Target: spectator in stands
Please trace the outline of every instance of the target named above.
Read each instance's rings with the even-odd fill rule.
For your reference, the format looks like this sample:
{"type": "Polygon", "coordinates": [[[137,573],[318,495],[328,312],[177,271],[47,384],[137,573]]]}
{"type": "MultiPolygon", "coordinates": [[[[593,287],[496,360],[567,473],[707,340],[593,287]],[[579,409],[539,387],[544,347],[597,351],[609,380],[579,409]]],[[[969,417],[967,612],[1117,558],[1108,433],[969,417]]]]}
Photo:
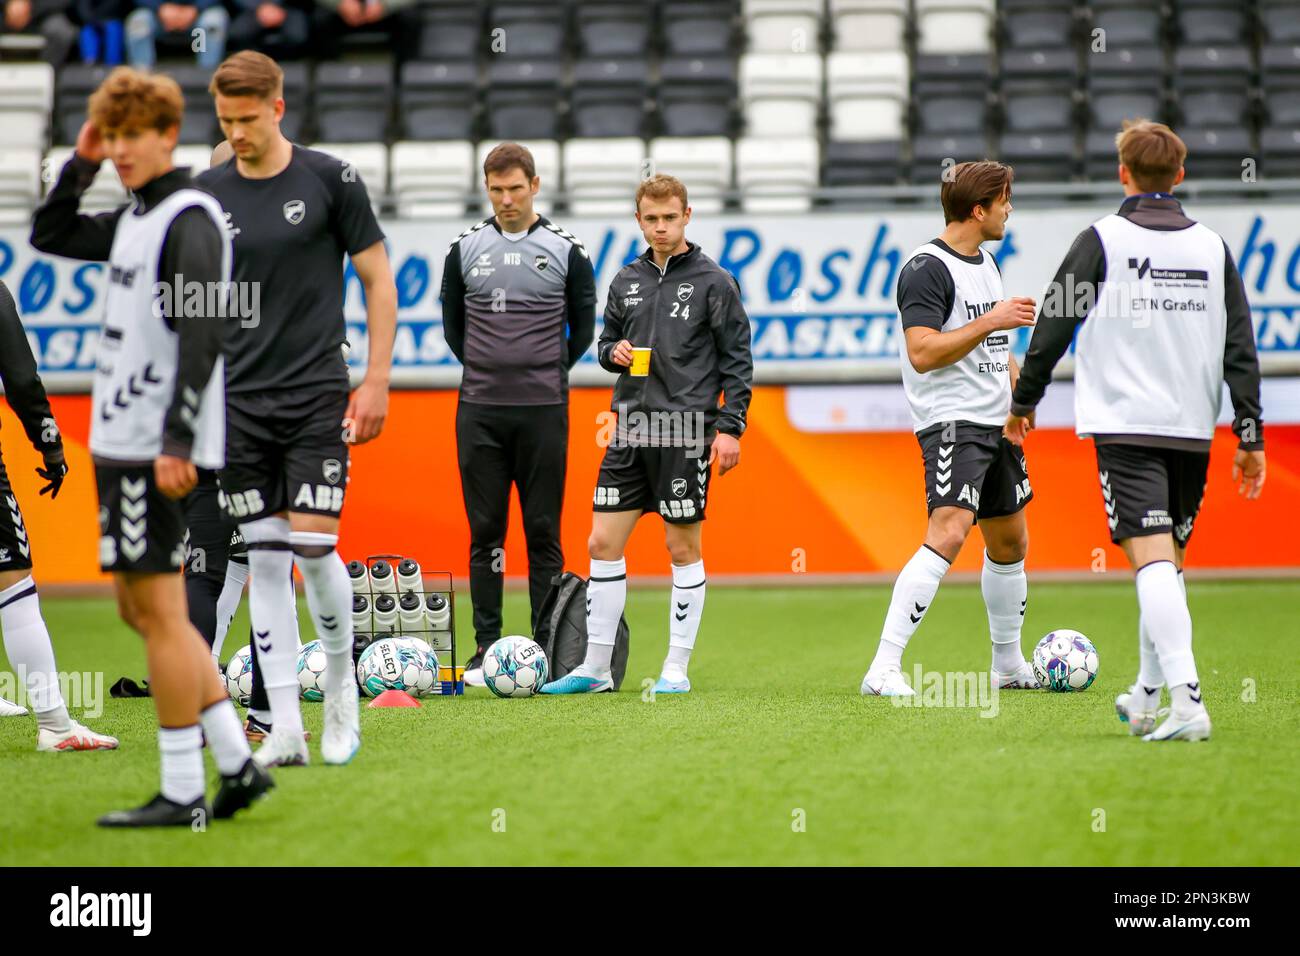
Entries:
{"type": "Polygon", "coordinates": [[[252,48],[279,60],[295,59],[303,54],[310,38],[311,26],[311,0],[234,0],[236,12],[230,24],[228,43],[231,52],[252,48]]]}
{"type": "Polygon", "coordinates": [[[44,38],[45,44],[41,57],[56,68],[66,62],[77,40],[78,32],[68,15],[71,0],[3,0],[3,16],[0,20],[0,33],[19,33],[38,34],[44,38]]]}
{"type": "Polygon", "coordinates": [[[161,36],[181,41],[186,48],[196,53],[198,66],[212,70],[224,59],[229,16],[220,0],[189,0],[185,2],[170,2],[166,0],[137,0],[137,6],[127,17],[125,23],[128,60],[133,67],[150,70],[156,62],[156,40],[161,36]]]}
{"type": "Polygon", "coordinates": [[[130,0],[75,0],[73,7],[75,20],[80,26],[80,50],[82,61],[89,64],[100,63],[107,66],[121,65],[124,60],[124,30],[123,21],[130,9],[130,0]]]}
{"type": "Polygon", "coordinates": [[[407,48],[417,31],[409,18],[417,5],[416,0],[317,0],[317,27],[319,39],[325,48],[320,54],[324,59],[336,55],[336,48],[341,37],[352,30],[389,34],[392,46],[400,53],[407,48]]]}

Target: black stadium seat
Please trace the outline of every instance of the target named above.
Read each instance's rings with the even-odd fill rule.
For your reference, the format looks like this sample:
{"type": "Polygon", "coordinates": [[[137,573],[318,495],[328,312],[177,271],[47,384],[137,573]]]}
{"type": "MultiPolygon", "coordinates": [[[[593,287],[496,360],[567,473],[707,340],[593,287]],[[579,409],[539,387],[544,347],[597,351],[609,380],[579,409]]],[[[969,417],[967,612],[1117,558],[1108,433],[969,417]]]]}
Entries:
{"type": "Polygon", "coordinates": [[[1178,0],[1175,21],[1177,32],[1177,42],[1181,45],[1230,45],[1243,43],[1247,37],[1247,5],[1233,0],[1178,0]]]}
{"type": "Polygon", "coordinates": [[[715,54],[729,54],[732,50],[735,37],[735,3],[716,0],[694,0],[694,2],[670,2],[663,5],[662,26],[666,54],[673,56],[715,54]]]}
{"type": "Polygon", "coordinates": [[[561,77],[560,64],[553,60],[527,60],[499,57],[490,62],[489,82],[486,102],[490,137],[496,139],[558,139],[560,135],[560,121],[558,107],[561,77]]]}
{"type": "Polygon", "coordinates": [[[1261,159],[1260,176],[1270,178],[1300,178],[1300,126],[1270,127],[1263,128],[1260,135],[1261,149],[1261,159]]]}
{"type": "Polygon", "coordinates": [[[1015,180],[1026,182],[1055,182],[1070,180],[1076,171],[1076,145],[1073,130],[1047,133],[1008,132],[1002,135],[999,145],[998,159],[1015,167],[1015,180]]]}
{"type": "Polygon", "coordinates": [[[1070,44],[1076,35],[1075,0],[1000,0],[998,6],[1002,21],[1002,32],[1006,47],[1032,49],[1056,47],[1070,44]]]}
{"type": "Polygon", "coordinates": [[[390,112],[393,100],[393,75],[389,63],[361,63],[331,62],[318,64],[315,74],[317,137],[321,141],[338,143],[383,141],[387,137],[390,112]]]}
{"type": "Polygon", "coordinates": [[[1073,50],[1068,48],[1040,50],[1008,50],[1001,55],[1002,95],[1004,127],[1007,131],[1038,132],[1073,130],[1076,110],[1077,59],[1073,50]]]}
{"type": "Polygon", "coordinates": [[[179,85],[185,100],[186,107],[178,142],[183,145],[213,145],[222,138],[213,103],[208,91],[212,71],[190,64],[168,64],[159,67],[159,71],[171,76],[179,85]]]}
{"type": "Polygon", "coordinates": [[[459,2],[422,3],[418,12],[418,35],[415,40],[415,55],[421,61],[444,61],[474,59],[486,41],[486,32],[483,22],[483,12],[480,4],[459,2]]]}
{"type": "Polygon", "coordinates": [[[1262,105],[1266,121],[1269,125],[1300,127],[1300,44],[1266,46],[1260,52],[1262,105]]]}
{"type": "Polygon", "coordinates": [[[1115,129],[1094,129],[1086,134],[1084,144],[1084,172],[1087,179],[1095,181],[1117,181],[1118,157],[1116,143],[1116,135],[1119,131],[1117,126],[1115,129]]]}
{"type": "Polygon", "coordinates": [[[74,64],[62,67],[57,73],[57,84],[55,106],[54,138],[58,144],[71,145],[75,143],[80,129],[86,119],[87,103],[88,98],[110,72],[111,67],[74,64]]]}
{"type": "Polygon", "coordinates": [[[730,135],[733,131],[733,107],[736,84],[736,67],[730,57],[712,57],[681,57],[662,60],[660,73],[659,102],[664,135],[672,136],[705,136],[730,135]]]}
{"type": "Polygon", "coordinates": [[[893,185],[899,180],[902,143],[898,141],[832,141],[827,144],[823,176],[823,184],[830,187],[875,186],[893,185]]]}
{"type": "Polygon", "coordinates": [[[986,54],[942,55],[918,55],[915,62],[916,90],[913,105],[921,131],[930,134],[957,133],[982,133],[988,121],[988,89],[991,84],[991,60],[986,54]]]}
{"type": "Polygon", "coordinates": [[[916,184],[934,184],[937,189],[941,182],[945,169],[956,163],[984,159],[988,154],[986,138],[981,134],[965,134],[961,135],[918,135],[913,142],[913,159],[909,179],[916,184]]]}
{"type": "Polygon", "coordinates": [[[1227,127],[1220,129],[1181,129],[1178,133],[1187,145],[1188,155],[1185,164],[1188,179],[1229,179],[1240,180],[1244,168],[1243,161],[1255,155],[1249,131],[1238,127],[1227,127]]]}
{"type": "Polygon", "coordinates": [[[579,34],[581,52],[586,57],[605,58],[625,56],[643,57],[648,50],[652,23],[652,4],[643,0],[623,0],[623,2],[605,2],[583,3],[577,8],[575,25],[579,34]]]}
{"type": "Polygon", "coordinates": [[[280,64],[284,75],[283,90],[286,107],[285,114],[281,122],[281,129],[286,138],[294,142],[304,142],[310,113],[310,89],[309,74],[306,63],[300,62],[284,62],[280,64]]]}
{"type": "Polygon", "coordinates": [[[488,16],[488,45],[491,52],[528,60],[557,59],[561,57],[565,46],[566,28],[564,5],[556,3],[521,3],[500,2],[492,4],[488,16]],[[498,41],[504,41],[503,48],[498,41]]]}
{"type": "Polygon", "coordinates": [[[1161,122],[1165,117],[1163,52],[1157,48],[1112,48],[1103,54],[1091,54],[1084,58],[1090,72],[1085,83],[1090,128],[1115,133],[1125,118],[1145,118],[1161,122]]]}
{"type": "Polygon", "coordinates": [[[1181,126],[1211,128],[1229,127],[1249,121],[1252,110],[1250,91],[1252,68],[1250,52],[1245,46],[1231,47],[1178,48],[1175,53],[1173,77],[1181,126]]]}
{"type": "Polygon", "coordinates": [[[400,139],[411,140],[473,139],[477,105],[477,68],[473,62],[409,62],[403,65],[400,75],[399,110],[400,139]]]}
{"type": "Polygon", "coordinates": [[[1103,30],[1106,48],[1159,46],[1163,41],[1166,33],[1161,0],[1093,0],[1091,7],[1092,16],[1089,31],[1103,30]]]}
{"type": "Polygon", "coordinates": [[[1295,0],[1259,0],[1258,15],[1266,43],[1273,44],[1300,43],[1300,17],[1297,13],[1295,0]]]}
{"type": "Polygon", "coordinates": [[[640,137],[645,135],[645,106],[649,90],[649,67],[644,59],[607,58],[581,60],[575,65],[570,114],[573,121],[574,135],[578,137],[640,137]]]}

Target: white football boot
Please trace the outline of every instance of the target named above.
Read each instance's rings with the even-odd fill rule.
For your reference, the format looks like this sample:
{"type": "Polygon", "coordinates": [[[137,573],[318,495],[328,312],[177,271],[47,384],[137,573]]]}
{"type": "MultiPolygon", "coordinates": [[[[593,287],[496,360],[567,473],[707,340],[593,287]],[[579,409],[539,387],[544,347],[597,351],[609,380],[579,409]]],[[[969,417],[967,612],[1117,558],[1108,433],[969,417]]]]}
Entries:
{"type": "Polygon", "coordinates": [[[253,758],[257,764],[264,769],[275,766],[306,766],[310,761],[306,742],[300,734],[291,734],[274,726],[261,745],[254,753],[253,758]]]}
{"type": "Polygon", "coordinates": [[[1200,741],[1209,739],[1211,731],[1211,723],[1207,711],[1203,708],[1189,715],[1183,715],[1173,712],[1152,732],[1145,735],[1142,739],[1149,742],[1172,740],[1200,741]]]}
{"type": "Polygon", "coordinates": [[[20,717],[28,715],[28,710],[25,708],[4,698],[0,697],[0,718],[7,717],[20,717]]]}
{"type": "Polygon", "coordinates": [[[915,691],[905,681],[899,669],[891,668],[877,673],[869,672],[865,675],[860,688],[860,693],[865,696],[873,696],[906,697],[915,696],[915,691]]]}
{"type": "Polygon", "coordinates": [[[1000,690],[1021,689],[1041,689],[1042,685],[1036,676],[1031,665],[1026,661],[1022,660],[1016,670],[1006,673],[994,669],[990,671],[993,685],[1000,690]]]}
{"type": "Polygon", "coordinates": [[[43,728],[38,730],[37,750],[41,752],[65,752],[118,749],[119,742],[116,738],[94,732],[76,721],[72,721],[68,731],[58,732],[43,728]]]}
{"type": "Polygon", "coordinates": [[[359,749],[361,743],[359,713],[359,691],[354,675],[346,673],[340,693],[326,694],[324,702],[324,727],[321,740],[322,758],[326,764],[341,765],[348,763],[359,749]]]}
{"type": "MultiPolygon", "coordinates": [[[[1146,695],[1136,692],[1136,684],[1126,692],[1119,694],[1114,701],[1118,718],[1127,725],[1131,736],[1145,736],[1154,730],[1158,712],[1157,708],[1142,711],[1141,704],[1146,695]]],[[[1158,704],[1159,698],[1157,694],[1156,699],[1158,704]]]]}

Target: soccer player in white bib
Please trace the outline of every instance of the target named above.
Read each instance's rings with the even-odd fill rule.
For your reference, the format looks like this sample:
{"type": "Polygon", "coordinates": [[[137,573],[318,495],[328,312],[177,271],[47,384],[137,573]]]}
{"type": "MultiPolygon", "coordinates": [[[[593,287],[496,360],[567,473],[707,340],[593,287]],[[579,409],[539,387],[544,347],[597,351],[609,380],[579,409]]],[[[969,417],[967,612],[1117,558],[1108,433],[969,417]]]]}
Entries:
{"type": "Polygon", "coordinates": [[[1139,672],[1134,686],[1116,699],[1116,712],[1132,734],[1149,741],[1208,739],[1211,727],[1192,650],[1192,626],[1181,569],[1206,483],[1211,443],[1226,382],[1234,410],[1233,430],[1240,442],[1232,466],[1233,480],[1248,499],[1258,498],[1264,484],[1265,467],[1260,400],[1260,372],[1249,305],[1242,280],[1222,237],[1188,217],[1170,191],[1184,179],[1185,143],[1166,125],[1142,120],[1127,123],[1117,138],[1119,179],[1127,197],[1118,209],[1079,234],[1058,271],[1033,336],[1005,429],[1015,443],[1023,443],[1055,366],[1075,339],[1075,432],[1094,439],[1104,508],[1112,541],[1122,548],[1134,569],[1139,606],[1139,672]],[[1170,690],[1171,716],[1156,728],[1161,688],[1170,690]]]}
{"type": "Polygon", "coordinates": [[[122,67],[113,71],[94,94],[74,152],[33,220],[32,246],[48,253],[105,263],[105,308],[92,393],[90,442],[98,489],[101,568],[112,575],[122,618],[144,638],[151,690],[159,719],[160,793],[143,806],[102,816],[101,827],[205,826],[208,816],[229,817],[271,789],[271,777],[254,761],[237,715],[202,638],[189,621],[181,572],[185,527],[179,500],[197,484],[197,469],[222,466],[225,427],[220,342],[232,259],[221,205],[172,163],[184,106],[179,86],[170,78],[122,67]],[[77,206],[105,158],[111,158],[121,181],[132,193],[132,202],[108,214],[82,215],[77,206]],[[222,783],[211,806],[206,800],[202,750],[205,743],[217,763],[222,783]]]}
{"type": "Polygon", "coordinates": [[[981,582],[992,640],[992,681],[1003,689],[1040,687],[1019,646],[1028,587],[1024,567],[1029,537],[1023,510],[1032,496],[1024,455],[1001,435],[1018,369],[1009,349],[1013,330],[1034,324],[1032,298],[1005,298],[999,266],[981,244],[1002,238],[1011,208],[1012,168],[989,161],[961,163],[947,172],[940,192],[946,225],[941,236],[915,249],[901,267],[897,291],[902,337],[901,362],[904,385],[924,461],[928,522],[925,539],[897,578],[875,657],[860,687],[863,695],[910,696],[915,693],[901,675],[902,653],[933,603],[938,587],[977,521],[985,544],[981,582]]]}

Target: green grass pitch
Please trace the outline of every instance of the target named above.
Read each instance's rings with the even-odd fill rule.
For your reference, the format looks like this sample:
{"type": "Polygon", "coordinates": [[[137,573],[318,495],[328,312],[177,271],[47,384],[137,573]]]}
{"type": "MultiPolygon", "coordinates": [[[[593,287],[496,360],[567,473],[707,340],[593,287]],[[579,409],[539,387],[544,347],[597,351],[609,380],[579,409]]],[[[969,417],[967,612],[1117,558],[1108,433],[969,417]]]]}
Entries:
{"type": "MultiPolygon", "coordinates": [[[[430,699],[418,710],[364,711],[364,746],[350,767],[327,767],[319,763],[320,705],[305,705],[314,765],[277,772],[278,790],[252,811],[201,832],[109,832],[92,826],[98,813],[140,802],[157,791],[157,750],[152,702],[108,700],[95,726],[122,738],[119,753],[37,755],[30,718],[0,720],[4,807],[0,808],[0,864],[123,865],[758,864],[1293,865],[1300,851],[1300,711],[1296,706],[1298,581],[1190,582],[1197,655],[1215,734],[1209,743],[1152,745],[1128,736],[1113,714],[1113,696],[1126,687],[1136,669],[1136,601],[1131,581],[1031,585],[1024,649],[1053,627],[1073,627],[1091,636],[1100,651],[1100,676],[1083,694],[1001,693],[996,718],[981,717],[979,708],[903,708],[857,695],[889,597],[888,588],[710,588],[688,696],[643,700],[641,679],[655,676],[666,646],[667,589],[633,588],[627,609],[634,649],[624,690],[616,695],[500,701],[477,689],[460,699],[430,699]]],[[[142,651],[104,599],[46,599],[43,605],[64,670],[104,671],[106,687],[120,675],[143,676],[142,651]]],[[[976,671],[989,666],[986,621],[977,586],[946,585],[904,659],[904,671],[976,671]]],[[[527,620],[524,595],[507,595],[507,626],[527,620]]],[[[243,644],[247,621],[242,610],[226,654],[243,644]]],[[[470,614],[465,600],[459,616],[464,641],[470,614]]]]}

